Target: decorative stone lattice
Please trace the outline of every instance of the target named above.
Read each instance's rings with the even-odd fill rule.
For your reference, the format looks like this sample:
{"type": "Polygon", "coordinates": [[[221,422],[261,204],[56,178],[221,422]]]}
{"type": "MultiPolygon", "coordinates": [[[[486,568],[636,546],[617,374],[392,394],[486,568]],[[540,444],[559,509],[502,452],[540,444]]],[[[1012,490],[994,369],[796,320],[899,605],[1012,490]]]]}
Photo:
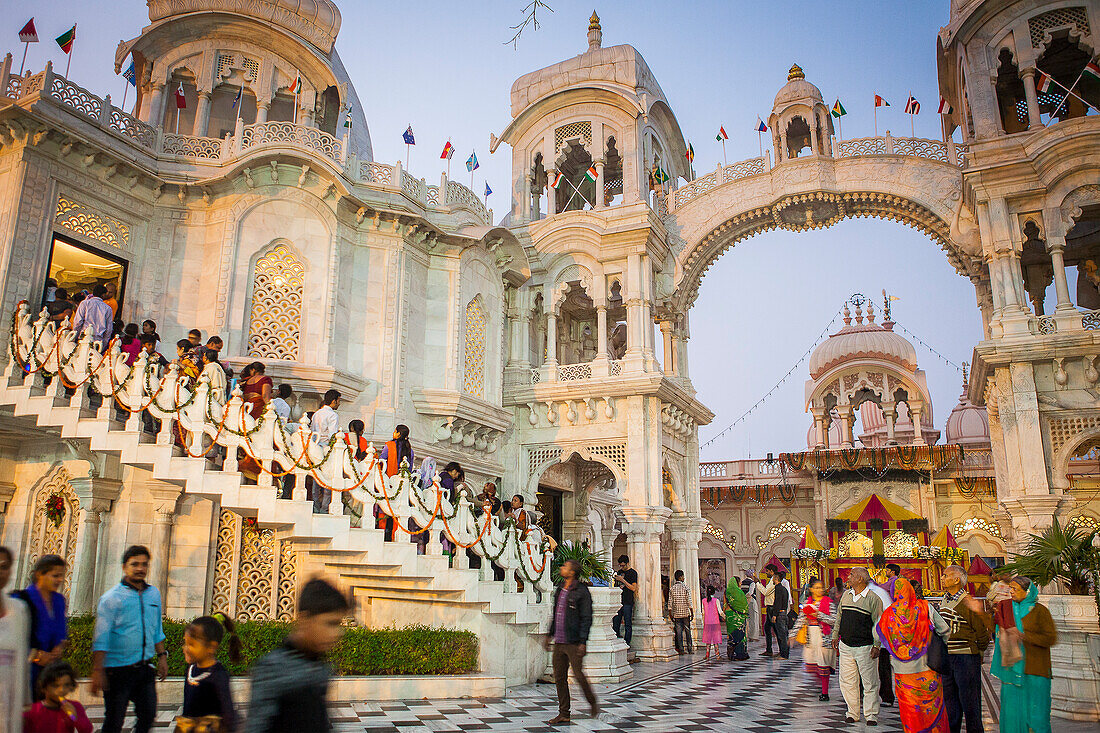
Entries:
{"type": "Polygon", "coordinates": [[[1100,529],[1100,520],[1086,515],[1078,515],[1065,524],[1067,528],[1071,527],[1080,528],[1090,532],[1096,529],[1100,529]]]}
{"type": "Polygon", "coordinates": [[[1034,49],[1042,47],[1046,33],[1050,30],[1069,26],[1075,28],[1075,32],[1082,35],[1087,35],[1091,32],[1085,7],[1069,7],[1052,10],[1029,19],[1028,23],[1031,40],[1034,49]]]}
{"type": "Polygon", "coordinates": [[[486,330],[487,314],[479,295],[467,304],[465,314],[465,356],[463,392],[484,399],[485,391],[486,330]]]}
{"type": "Polygon", "coordinates": [[[795,533],[801,535],[805,527],[789,521],[771,528],[767,535],[757,541],[758,546],[762,548],[783,533],[795,533]]]}
{"type": "Polygon", "coordinates": [[[54,220],[56,224],[72,232],[120,249],[128,249],[130,245],[131,229],[129,225],[83,204],[74,201],[64,196],[59,196],[54,220]]]}
{"type": "Polygon", "coordinates": [[[586,148],[590,148],[592,144],[592,131],[590,122],[574,122],[555,129],[555,152],[560,152],[567,141],[579,139],[586,148]]]}
{"type": "Polygon", "coordinates": [[[76,543],[78,530],[79,502],[70,483],[68,474],[64,467],[58,466],[39,488],[35,496],[33,513],[31,519],[33,523],[29,548],[28,567],[32,567],[40,557],[50,554],[58,555],[66,560],[68,567],[65,580],[60,590],[66,592],[74,565],[76,543]],[[60,523],[56,524],[47,517],[46,504],[54,494],[62,496],[65,506],[64,515],[60,523]]]}
{"type": "Polygon", "coordinates": [[[272,616],[273,571],[277,568],[276,544],[273,529],[250,529],[242,532],[240,558],[238,572],[236,617],[243,620],[270,620],[272,616]]]}
{"type": "Polygon", "coordinates": [[[237,539],[239,528],[239,516],[225,509],[220,512],[215,555],[215,572],[211,600],[211,611],[229,613],[231,609],[234,571],[236,563],[237,539]]]}
{"type": "Polygon", "coordinates": [[[555,446],[541,446],[528,448],[529,464],[529,470],[528,474],[529,478],[535,475],[541,466],[549,461],[559,459],[562,453],[562,448],[555,446]]]}
{"type": "Polygon", "coordinates": [[[284,244],[279,244],[257,261],[254,275],[248,352],[250,356],[289,360],[297,360],[299,353],[299,336],[303,295],[304,268],[295,255],[284,244]]]}
{"type": "Polygon", "coordinates": [[[1075,436],[1083,432],[1087,432],[1100,428],[1100,417],[1075,417],[1071,418],[1053,419],[1048,421],[1052,452],[1057,454],[1058,450],[1075,436]]]}
{"type": "Polygon", "coordinates": [[[293,620],[297,580],[297,554],[290,542],[276,540],[272,529],[245,528],[241,517],[233,512],[222,509],[219,519],[215,560],[215,574],[211,599],[211,611],[222,611],[242,620],[293,620]]]}
{"type": "Polygon", "coordinates": [[[277,598],[275,612],[276,620],[283,621],[292,621],[295,613],[295,599],[297,592],[297,554],[290,542],[282,541],[280,545],[279,574],[277,598]]]}
{"type": "Polygon", "coordinates": [[[728,540],[725,538],[724,531],[720,528],[713,525],[708,521],[703,528],[703,532],[709,534],[732,551],[735,551],[735,543],[732,537],[728,540]]]}
{"type": "Polygon", "coordinates": [[[1003,537],[999,526],[995,523],[980,517],[972,517],[964,521],[955,523],[952,528],[952,531],[957,537],[974,530],[981,530],[993,537],[999,538],[1003,537]]]}
{"type": "Polygon", "coordinates": [[[612,463],[620,469],[624,475],[627,473],[626,460],[626,448],[625,443],[613,443],[615,444],[593,445],[588,448],[590,455],[601,457],[612,463]]]}

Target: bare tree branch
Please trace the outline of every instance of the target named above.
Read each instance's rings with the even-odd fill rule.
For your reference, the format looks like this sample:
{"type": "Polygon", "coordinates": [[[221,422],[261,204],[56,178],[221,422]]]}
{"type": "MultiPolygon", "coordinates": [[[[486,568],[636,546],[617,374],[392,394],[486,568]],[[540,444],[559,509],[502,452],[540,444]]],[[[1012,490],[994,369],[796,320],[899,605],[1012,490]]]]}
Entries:
{"type": "Polygon", "coordinates": [[[504,43],[513,45],[513,48],[517,48],[519,38],[525,29],[530,25],[533,31],[537,31],[539,27],[539,22],[537,18],[537,12],[540,8],[552,13],[553,9],[543,0],[531,0],[523,9],[524,16],[523,21],[519,24],[511,27],[515,32],[513,36],[504,43]]]}

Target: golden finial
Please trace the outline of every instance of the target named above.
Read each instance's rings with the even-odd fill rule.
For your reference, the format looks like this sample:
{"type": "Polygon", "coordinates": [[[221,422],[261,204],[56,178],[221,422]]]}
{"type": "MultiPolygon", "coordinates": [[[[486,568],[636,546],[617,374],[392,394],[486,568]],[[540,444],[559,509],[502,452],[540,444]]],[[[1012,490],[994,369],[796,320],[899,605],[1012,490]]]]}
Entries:
{"type": "Polygon", "coordinates": [[[602,30],[599,18],[595,11],[592,12],[588,29],[588,39],[590,51],[600,48],[602,44],[602,30]]]}
{"type": "Polygon", "coordinates": [[[801,67],[797,64],[793,64],[789,71],[788,76],[788,81],[792,81],[798,79],[804,79],[805,77],[804,73],[801,67]]]}
{"type": "Polygon", "coordinates": [[[589,25],[589,30],[601,30],[600,19],[597,14],[595,10],[594,10],[590,18],[589,25]]]}

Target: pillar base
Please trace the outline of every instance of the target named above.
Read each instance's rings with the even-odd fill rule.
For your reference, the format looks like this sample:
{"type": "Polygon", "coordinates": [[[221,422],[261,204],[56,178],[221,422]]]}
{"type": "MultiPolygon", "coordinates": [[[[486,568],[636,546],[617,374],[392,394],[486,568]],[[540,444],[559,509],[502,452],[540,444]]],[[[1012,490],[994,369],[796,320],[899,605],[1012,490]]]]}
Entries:
{"type": "Polygon", "coordinates": [[[627,659],[629,648],[625,642],[614,634],[610,622],[620,606],[620,593],[617,589],[602,587],[592,587],[590,591],[593,602],[593,622],[586,648],[584,667],[587,677],[594,683],[618,683],[633,676],[633,671],[627,659]]]}
{"type": "Polygon", "coordinates": [[[631,647],[640,661],[666,661],[675,659],[678,655],[675,649],[674,634],[671,625],[663,619],[655,621],[634,622],[632,630],[632,640],[631,647]]]}

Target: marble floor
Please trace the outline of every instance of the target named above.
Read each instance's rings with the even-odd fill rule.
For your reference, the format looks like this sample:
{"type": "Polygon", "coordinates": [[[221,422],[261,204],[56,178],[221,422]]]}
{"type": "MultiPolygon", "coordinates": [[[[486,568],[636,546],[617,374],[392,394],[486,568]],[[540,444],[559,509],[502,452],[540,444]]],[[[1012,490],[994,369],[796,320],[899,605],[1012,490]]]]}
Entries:
{"type": "MultiPolygon", "coordinates": [[[[824,732],[840,731],[902,733],[895,707],[883,707],[877,728],[867,728],[863,722],[848,725],[844,719],[845,707],[834,681],[830,702],[819,702],[816,680],[805,672],[797,658],[798,650],[793,650],[789,661],[755,656],[748,661],[704,660],[702,653],[664,663],[637,663],[633,679],[614,685],[597,685],[596,690],[602,709],[597,719],[592,719],[578,687],[571,686],[574,703],[572,724],[552,727],[545,723],[558,712],[554,685],[541,683],[511,689],[504,700],[447,700],[445,688],[440,690],[441,699],[385,702],[342,702],[331,705],[335,731],[362,733],[448,731],[526,732],[535,733],[559,730],[586,731],[650,731],[695,733],[709,731],[745,731],[749,733],[824,732]]],[[[1059,733],[1096,733],[1096,723],[1075,723],[1055,719],[1053,729],[1059,733]]],[[[171,722],[179,710],[164,708],[158,711],[157,729],[172,729],[171,722]]],[[[102,707],[88,709],[97,728],[102,716],[102,707]]],[[[986,712],[986,733],[999,730],[986,712]]]]}

